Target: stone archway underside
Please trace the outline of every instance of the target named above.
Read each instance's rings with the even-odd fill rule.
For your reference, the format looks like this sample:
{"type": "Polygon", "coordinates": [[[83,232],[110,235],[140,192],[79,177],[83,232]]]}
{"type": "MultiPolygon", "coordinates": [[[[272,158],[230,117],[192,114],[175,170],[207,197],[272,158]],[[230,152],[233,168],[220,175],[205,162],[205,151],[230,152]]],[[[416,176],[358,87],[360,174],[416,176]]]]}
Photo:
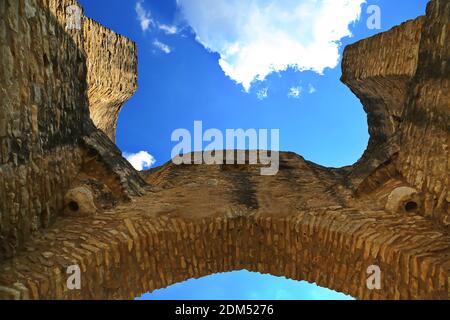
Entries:
{"type": "Polygon", "coordinates": [[[1,266],[0,283],[10,283],[9,290],[0,291],[2,297],[73,299],[103,299],[134,298],[146,292],[185,280],[215,273],[243,269],[312,282],[362,299],[385,298],[391,299],[428,298],[447,299],[447,280],[450,249],[450,238],[437,230],[433,223],[417,215],[408,216],[387,213],[375,203],[355,204],[342,207],[339,203],[349,203],[349,191],[331,192],[330,186],[339,181],[341,171],[332,172],[309,163],[296,155],[282,153],[281,158],[281,172],[275,177],[258,176],[258,168],[237,165],[230,170],[220,166],[174,166],[170,164],[149,174],[148,180],[154,187],[149,195],[92,218],[63,218],[36,238],[14,259],[1,266]],[[67,289],[65,269],[76,263],[82,268],[82,289],[71,291],[67,289]],[[382,290],[368,290],[366,286],[367,268],[371,265],[378,265],[382,272],[382,290]]]}
{"type": "Polygon", "coordinates": [[[292,153],[280,153],[280,172],[274,176],[261,176],[259,165],[167,165],[139,174],[125,161],[113,141],[118,109],[135,90],[136,47],[132,42],[89,20],[81,32],[66,30],[66,6],[77,4],[77,0],[1,0],[0,5],[1,24],[0,45],[2,66],[0,112],[0,299],[105,299],[134,298],[144,293],[184,280],[214,273],[243,269],[307,281],[363,299],[448,299],[450,274],[449,150],[450,54],[450,1],[430,0],[426,15],[345,48],[342,79],[360,99],[367,113],[371,138],[366,152],[355,165],[339,169],[320,167],[292,153]],[[74,264],[81,267],[81,290],[68,290],[66,269],[74,264]],[[378,265],[381,271],[381,290],[367,289],[367,267],[378,265]],[[81,193],[87,205],[76,202],[81,193]]]}

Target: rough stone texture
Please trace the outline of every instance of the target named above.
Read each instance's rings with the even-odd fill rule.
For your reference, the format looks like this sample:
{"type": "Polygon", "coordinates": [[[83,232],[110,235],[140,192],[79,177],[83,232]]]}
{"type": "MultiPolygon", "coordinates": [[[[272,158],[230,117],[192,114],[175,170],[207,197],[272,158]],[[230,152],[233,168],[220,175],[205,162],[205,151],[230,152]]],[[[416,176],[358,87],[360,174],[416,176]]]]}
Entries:
{"type": "Polygon", "coordinates": [[[392,191],[388,197],[385,209],[389,212],[396,213],[415,213],[420,211],[422,204],[421,197],[415,188],[407,187],[398,187],[392,191]]]}
{"type": "Polygon", "coordinates": [[[410,94],[404,112],[404,120],[401,130],[401,138],[402,148],[399,154],[399,170],[409,184],[413,185],[424,193],[425,214],[430,216],[450,228],[449,195],[449,166],[450,162],[449,147],[450,119],[449,115],[450,105],[450,2],[447,0],[430,2],[427,9],[427,16],[424,23],[420,45],[418,68],[414,78],[414,82],[410,89],[410,94]]]}
{"type": "Polygon", "coordinates": [[[350,178],[354,185],[359,185],[365,177],[373,172],[379,166],[392,158],[399,151],[399,129],[401,125],[403,111],[409,92],[409,88],[417,67],[419,47],[424,16],[413,20],[409,21],[389,31],[361,41],[346,48],[342,64],[342,80],[360,99],[368,116],[370,139],[367,149],[362,158],[354,165],[350,178]]]}
{"type": "MultiPolygon", "coordinates": [[[[175,165],[171,163],[140,174],[150,187],[146,194],[127,203],[122,201],[143,192],[144,183],[120,155],[119,151],[105,133],[95,128],[88,115],[88,97],[78,90],[88,87],[87,68],[79,62],[87,29],[81,34],[74,33],[33,31],[33,45],[27,43],[27,24],[34,14],[35,23],[58,27],[58,23],[48,23],[51,16],[60,17],[66,1],[41,1],[37,7],[33,1],[0,1],[0,36],[2,57],[0,126],[2,153],[0,172],[0,245],[0,299],[127,299],[184,280],[220,272],[244,269],[312,282],[363,299],[449,299],[450,257],[448,173],[449,105],[449,1],[434,0],[428,5],[427,14],[384,33],[349,46],[344,53],[342,79],[361,100],[367,113],[371,137],[367,151],[354,166],[337,169],[323,168],[291,153],[280,153],[280,173],[275,176],[261,176],[259,165],[175,165]],[[92,217],[66,217],[61,215],[65,191],[84,183],[92,189],[96,206],[105,210],[92,217]],[[424,205],[414,210],[385,210],[387,203],[404,190],[418,189],[413,198],[424,205]],[[66,269],[73,264],[81,266],[81,290],[68,290],[66,269]],[[366,268],[377,264],[381,270],[381,290],[368,290],[366,268]],[[47,229],[29,227],[37,213],[43,210],[47,229]],[[56,47],[44,58],[46,43],[55,43],[56,47]],[[49,57],[62,45],[60,60],[49,57]],[[82,75],[76,79],[64,78],[69,74],[82,75]],[[47,74],[54,69],[61,71],[57,75],[47,74]],[[67,124],[58,130],[58,121],[67,124]],[[26,241],[31,229],[34,237],[26,241]],[[24,88],[25,93],[17,93],[17,88],[24,88]],[[34,82],[40,85],[36,92],[34,82]]],[[[99,90],[119,90],[119,96],[130,88],[130,70],[125,66],[126,89],[117,89],[117,82],[103,83],[99,90]]],[[[113,103],[100,108],[116,110],[119,106],[113,103]]],[[[116,113],[108,121],[115,124],[116,113]]],[[[102,28],[94,34],[106,34],[102,28]]],[[[100,79],[101,75],[93,75],[90,79],[100,79]]]]}
{"type": "Polygon", "coordinates": [[[244,269],[313,282],[363,299],[384,298],[392,299],[427,298],[447,299],[449,258],[450,238],[430,221],[418,215],[391,214],[383,211],[384,201],[363,203],[352,198],[352,191],[341,184],[342,173],[317,166],[294,154],[282,153],[281,158],[281,172],[275,177],[261,177],[257,166],[176,166],[169,164],[152,172],[146,180],[153,185],[153,191],[146,196],[90,219],[80,218],[62,218],[48,230],[35,238],[15,260],[3,263],[0,283],[12,291],[0,290],[3,297],[73,299],[130,299],[149,291],[191,278],[204,276],[213,273],[244,269]],[[67,291],[65,269],[76,263],[82,268],[82,290],[67,291]],[[374,264],[379,265],[382,271],[382,291],[366,289],[367,267],[374,264]]]}
{"type": "MultiPolygon", "coordinates": [[[[144,183],[105,135],[96,129],[89,117],[88,99],[85,93],[87,86],[86,56],[83,46],[90,33],[76,30],[65,30],[66,20],[65,8],[77,2],[68,0],[1,0],[0,5],[0,98],[0,261],[8,257],[12,257],[28,238],[37,230],[52,224],[63,208],[65,192],[70,188],[88,158],[85,150],[107,156],[107,162],[99,159],[100,166],[111,180],[116,179],[121,187],[121,194],[136,195],[141,194],[144,183]],[[102,150],[107,145],[107,151],[102,150]]],[[[92,26],[93,34],[97,37],[98,32],[92,26]]],[[[120,65],[114,68],[120,73],[120,65]]]]}
{"type": "Polygon", "coordinates": [[[70,216],[94,216],[98,210],[96,206],[94,201],[94,197],[92,192],[88,186],[79,186],[68,191],[65,196],[65,215],[70,216]]]}
{"type": "Polygon", "coordinates": [[[422,192],[424,207],[421,214],[429,216],[448,229],[450,225],[449,198],[449,152],[448,148],[450,127],[450,68],[449,64],[450,50],[450,4],[448,0],[439,0],[428,3],[427,15],[405,23],[387,32],[357,43],[346,48],[343,64],[343,80],[361,100],[368,115],[369,129],[371,136],[367,151],[354,167],[349,177],[355,188],[365,186],[364,179],[377,172],[377,168],[390,162],[394,162],[395,171],[409,184],[422,192]]]}
{"type": "MultiPolygon", "coordinates": [[[[1,66],[0,81],[1,85],[0,118],[0,213],[1,217],[0,232],[0,261],[5,257],[11,257],[33,231],[51,224],[55,218],[58,210],[63,204],[64,193],[60,191],[68,188],[82,160],[77,145],[77,139],[85,129],[88,120],[87,103],[82,94],[86,87],[79,75],[84,70],[83,57],[79,49],[79,37],[65,32],[60,23],[61,15],[51,14],[57,11],[56,2],[49,2],[45,10],[34,1],[23,1],[12,0],[0,2],[1,28],[0,60],[1,66]]],[[[61,1],[65,6],[73,2],[61,1]]]]}
{"type": "Polygon", "coordinates": [[[107,134],[112,141],[115,141],[116,124],[119,112],[123,104],[133,95],[137,88],[137,70],[136,45],[128,39],[119,35],[90,19],[85,18],[83,26],[85,41],[84,46],[87,57],[87,71],[88,95],[91,118],[96,126],[107,134]]]}

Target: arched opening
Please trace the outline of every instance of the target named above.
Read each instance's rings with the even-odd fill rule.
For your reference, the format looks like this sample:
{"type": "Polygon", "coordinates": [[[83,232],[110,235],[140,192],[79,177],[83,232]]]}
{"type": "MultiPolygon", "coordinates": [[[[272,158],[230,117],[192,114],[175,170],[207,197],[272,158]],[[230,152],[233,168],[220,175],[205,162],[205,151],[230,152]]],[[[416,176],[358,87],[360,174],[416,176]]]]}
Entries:
{"type": "Polygon", "coordinates": [[[350,296],[303,281],[297,281],[280,277],[271,276],[245,270],[216,274],[196,279],[192,279],[172,285],[164,289],[160,289],[150,293],[145,294],[137,298],[137,300],[242,300],[350,300],[354,299],[350,296]]]}
{"type": "MultiPolygon", "coordinates": [[[[33,269],[16,270],[4,265],[0,268],[0,282],[8,284],[9,279],[14,279],[14,290],[0,292],[0,297],[20,297],[28,299],[134,299],[144,294],[191,279],[196,279],[215,274],[243,270],[303,281],[349,295],[358,299],[441,299],[447,297],[446,270],[440,265],[433,263],[443,249],[448,247],[448,238],[437,237],[432,222],[413,215],[387,215],[373,223],[378,216],[376,211],[362,213],[357,210],[337,210],[333,208],[320,208],[286,216],[258,214],[242,212],[235,216],[217,216],[213,209],[208,216],[194,218],[188,211],[186,217],[171,217],[167,213],[162,216],[155,213],[158,197],[142,197],[133,202],[132,208],[125,206],[119,208],[112,214],[96,217],[77,217],[59,220],[48,232],[36,238],[36,243],[49,244],[52,239],[48,234],[56,234],[60,245],[47,246],[44,252],[40,250],[29,251],[18,255],[14,262],[21,265],[44,256],[49,258],[45,264],[39,264],[33,269]],[[68,290],[66,269],[77,264],[81,272],[81,290],[68,290]],[[412,236],[419,245],[404,246],[412,236]],[[53,274],[47,271],[50,264],[55,266],[53,274]],[[66,252],[72,252],[74,256],[68,256],[66,252]],[[405,263],[413,267],[405,269],[405,263]]],[[[191,211],[203,210],[198,206],[191,211]]]]}
{"type": "Polygon", "coordinates": [[[432,256],[416,262],[418,270],[429,268],[429,274],[437,275],[431,278],[425,273],[416,276],[415,269],[409,269],[405,274],[403,261],[407,261],[412,252],[402,243],[413,235],[422,242],[424,250],[436,241],[425,233],[419,237],[416,228],[432,230],[427,220],[417,221],[412,217],[386,217],[375,226],[371,223],[376,215],[370,214],[363,215],[354,210],[346,212],[320,209],[285,217],[242,215],[234,217],[173,218],[167,217],[157,217],[147,208],[151,205],[148,198],[140,198],[134,204],[134,212],[126,208],[117,211],[113,217],[109,217],[107,225],[80,218],[75,225],[68,223],[56,226],[69,235],[75,231],[84,237],[90,237],[92,245],[84,245],[79,251],[92,254],[83,261],[82,270],[88,270],[82,274],[84,286],[78,291],[67,291],[64,276],[56,287],[60,287],[60,294],[69,298],[84,299],[134,299],[148,293],[191,279],[197,279],[216,274],[242,270],[307,282],[361,299],[425,298],[444,294],[445,287],[439,279],[442,269],[429,263],[432,256]],[[381,270],[380,289],[370,287],[373,265],[381,270]],[[437,281],[435,286],[423,286],[429,281],[437,281]],[[416,224],[412,228],[409,220],[414,220],[416,224]]]}

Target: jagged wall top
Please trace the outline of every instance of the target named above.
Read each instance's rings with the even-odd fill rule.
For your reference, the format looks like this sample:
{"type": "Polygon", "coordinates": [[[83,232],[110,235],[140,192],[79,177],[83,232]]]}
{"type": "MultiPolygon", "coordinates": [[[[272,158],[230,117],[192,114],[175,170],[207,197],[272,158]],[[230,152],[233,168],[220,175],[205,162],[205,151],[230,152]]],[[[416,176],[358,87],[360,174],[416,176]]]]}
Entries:
{"type": "Polygon", "coordinates": [[[133,95],[137,88],[137,53],[136,44],[130,40],[101,25],[93,20],[85,17],[83,21],[84,43],[84,47],[87,57],[87,77],[89,105],[92,120],[97,127],[106,133],[111,140],[115,141],[116,124],[119,112],[123,104],[133,95]]]}
{"type": "Polygon", "coordinates": [[[419,190],[424,200],[423,214],[437,221],[446,228],[450,228],[449,153],[450,129],[450,69],[450,0],[433,0],[428,3],[426,16],[417,18],[385,32],[347,47],[344,53],[342,79],[360,99],[368,115],[369,131],[371,136],[368,147],[362,158],[354,166],[349,178],[357,188],[381,166],[390,162],[409,184],[419,190]]]}

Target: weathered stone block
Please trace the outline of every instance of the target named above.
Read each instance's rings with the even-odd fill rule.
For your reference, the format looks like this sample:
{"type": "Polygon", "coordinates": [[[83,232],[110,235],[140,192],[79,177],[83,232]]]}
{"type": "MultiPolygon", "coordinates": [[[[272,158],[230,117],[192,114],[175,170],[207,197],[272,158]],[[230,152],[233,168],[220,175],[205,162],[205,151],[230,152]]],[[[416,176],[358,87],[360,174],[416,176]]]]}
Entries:
{"type": "Polygon", "coordinates": [[[400,187],[395,189],[389,194],[386,205],[386,210],[393,213],[398,213],[411,214],[416,213],[420,211],[422,205],[422,201],[421,197],[416,189],[408,187],[400,187]]]}
{"type": "Polygon", "coordinates": [[[89,187],[85,186],[81,186],[76,188],[75,188],[68,191],[64,198],[64,203],[65,209],[64,211],[67,216],[93,216],[99,211],[95,204],[93,194],[89,187]]]}

